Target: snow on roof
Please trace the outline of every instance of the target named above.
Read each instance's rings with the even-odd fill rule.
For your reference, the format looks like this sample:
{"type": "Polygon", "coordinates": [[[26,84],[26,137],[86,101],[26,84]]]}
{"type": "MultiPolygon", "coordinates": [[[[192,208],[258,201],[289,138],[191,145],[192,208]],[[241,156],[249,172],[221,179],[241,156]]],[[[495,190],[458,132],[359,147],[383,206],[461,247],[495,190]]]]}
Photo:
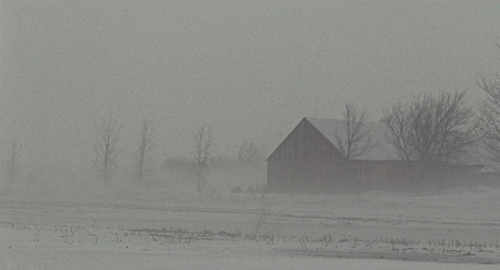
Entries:
{"type": "MultiPolygon", "coordinates": [[[[401,160],[399,153],[393,145],[388,142],[387,137],[389,134],[385,124],[378,122],[366,122],[366,126],[370,129],[371,140],[375,142],[376,145],[370,150],[356,157],[352,158],[354,160],[401,160]]],[[[345,141],[346,133],[343,120],[306,117],[307,122],[308,121],[330,141],[335,147],[339,148],[336,137],[339,136],[345,141]]],[[[468,154],[464,156],[460,162],[462,164],[474,165],[477,164],[484,164],[485,149],[479,146],[475,146],[468,149],[468,154]]],[[[500,172],[500,164],[496,164],[496,166],[488,166],[491,168],[496,168],[493,170],[500,172]]]]}
{"type": "Polygon", "coordinates": [[[497,164],[493,164],[489,165],[485,165],[479,172],[486,173],[499,173],[500,171],[500,166],[497,164]]]}
{"type": "MultiPolygon", "coordinates": [[[[371,140],[375,143],[374,147],[359,156],[352,158],[354,160],[400,160],[400,156],[394,146],[388,143],[386,135],[387,130],[384,124],[375,122],[366,122],[366,127],[370,129],[370,134],[371,140]]],[[[346,134],[343,120],[333,119],[326,119],[306,117],[307,122],[308,121],[330,141],[335,147],[339,148],[336,137],[336,136],[340,136],[344,142],[346,134]]]]}

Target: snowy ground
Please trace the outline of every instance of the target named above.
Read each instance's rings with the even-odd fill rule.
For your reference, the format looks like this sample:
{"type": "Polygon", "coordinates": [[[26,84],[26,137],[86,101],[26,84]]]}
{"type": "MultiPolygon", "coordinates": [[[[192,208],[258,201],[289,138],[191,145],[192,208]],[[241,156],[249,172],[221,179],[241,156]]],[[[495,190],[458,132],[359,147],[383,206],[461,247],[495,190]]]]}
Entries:
{"type": "Polygon", "coordinates": [[[370,269],[497,269],[500,262],[500,190],[480,186],[432,196],[403,196],[375,193],[351,196],[270,195],[230,194],[200,198],[190,194],[170,194],[148,191],[97,196],[91,200],[59,200],[47,198],[28,199],[17,196],[7,197],[0,201],[0,269],[114,269],[125,269],[137,269],[149,266],[153,269],[250,269],[370,269]]]}
{"type": "Polygon", "coordinates": [[[312,240],[268,239],[255,240],[237,236],[233,237],[226,235],[194,234],[179,232],[158,232],[111,230],[37,226],[27,227],[4,223],[1,230],[2,244],[0,263],[1,269],[306,269],[408,269],[497,269],[499,265],[482,265],[497,262],[498,250],[486,256],[447,254],[439,254],[439,249],[435,248],[435,253],[424,253],[425,245],[408,245],[405,252],[403,245],[397,243],[394,251],[391,246],[380,243],[371,243],[348,241],[331,243],[325,247],[326,242],[314,244],[312,240]],[[421,261],[433,261],[429,263],[421,261]]]}

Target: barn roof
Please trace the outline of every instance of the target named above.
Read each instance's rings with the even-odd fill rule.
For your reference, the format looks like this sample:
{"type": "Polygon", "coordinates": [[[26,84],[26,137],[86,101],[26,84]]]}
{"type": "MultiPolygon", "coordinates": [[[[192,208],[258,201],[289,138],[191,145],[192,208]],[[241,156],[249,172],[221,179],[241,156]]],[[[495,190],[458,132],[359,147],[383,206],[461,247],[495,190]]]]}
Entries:
{"type": "MultiPolygon", "coordinates": [[[[371,139],[376,145],[368,151],[356,157],[352,158],[354,160],[401,160],[395,147],[387,142],[386,135],[387,129],[382,123],[372,122],[366,122],[366,126],[371,129],[370,135],[371,139]]],[[[337,148],[339,148],[336,137],[336,136],[340,136],[344,142],[345,140],[346,132],[343,120],[305,117],[305,119],[310,123],[337,148]]]]}
{"type": "MultiPolygon", "coordinates": [[[[351,160],[378,161],[391,161],[402,160],[399,153],[393,145],[388,142],[389,133],[386,126],[382,123],[378,122],[366,122],[367,127],[369,127],[371,140],[375,143],[374,147],[358,156],[351,158],[351,160]]],[[[332,145],[339,149],[340,149],[337,142],[338,135],[345,142],[346,130],[344,124],[344,120],[324,118],[304,117],[304,119],[317,129],[332,145]]],[[[484,154],[485,149],[476,145],[467,150],[466,154],[456,165],[475,165],[485,167],[484,154]]],[[[494,166],[490,166],[491,168],[495,167],[495,171],[500,172],[500,164],[494,166]]]]}

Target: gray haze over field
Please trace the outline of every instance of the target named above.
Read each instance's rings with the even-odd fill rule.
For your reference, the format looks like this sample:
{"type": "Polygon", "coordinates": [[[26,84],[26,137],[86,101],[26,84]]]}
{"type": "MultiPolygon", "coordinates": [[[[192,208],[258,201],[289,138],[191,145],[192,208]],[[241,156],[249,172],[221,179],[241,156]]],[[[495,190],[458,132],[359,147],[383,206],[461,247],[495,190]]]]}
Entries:
{"type": "MultiPolygon", "coordinates": [[[[201,125],[212,125],[215,154],[233,155],[244,139],[264,144],[270,152],[304,116],[340,118],[346,101],[368,109],[372,120],[378,121],[384,109],[399,101],[406,101],[422,91],[467,90],[472,103],[483,93],[474,85],[478,74],[490,75],[500,70],[497,57],[500,53],[495,43],[500,41],[500,2],[421,4],[344,3],[334,2],[330,5],[304,4],[249,4],[193,3],[184,5],[165,2],[136,4],[55,2],[11,2],[1,3],[0,149],[2,160],[8,159],[10,143],[16,137],[22,144],[22,164],[24,173],[47,178],[60,174],[65,177],[83,178],[93,167],[95,137],[91,126],[111,111],[123,125],[122,142],[125,158],[129,158],[133,149],[133,141],[138,139],[141,119],[150,118],[156,127],[160,144],[158,155],[161,160],[170,156],[188,156],[193,146],[193,136],[201,125]]],[[[130,166],[125,159],[122,167],[130,166]]]]}

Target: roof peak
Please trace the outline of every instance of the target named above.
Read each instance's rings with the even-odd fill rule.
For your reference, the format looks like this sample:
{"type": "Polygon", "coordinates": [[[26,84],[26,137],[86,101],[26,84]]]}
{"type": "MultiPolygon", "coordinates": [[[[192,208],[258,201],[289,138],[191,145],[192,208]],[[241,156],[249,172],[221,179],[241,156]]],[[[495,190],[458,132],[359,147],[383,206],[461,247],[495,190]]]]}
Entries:
{"type": "MultiPolygon", "coordinates": [[[[326,118],[310,117],[304,117],[305,119],[310,120],[314,120],[331,121],[337,121],[342,122],[340,121],[345,121],[345,119],[330,118],[326,118]]],[[[366,123],[379,123],[381,122],[371,121],[363,121],[366,123]]]]}

